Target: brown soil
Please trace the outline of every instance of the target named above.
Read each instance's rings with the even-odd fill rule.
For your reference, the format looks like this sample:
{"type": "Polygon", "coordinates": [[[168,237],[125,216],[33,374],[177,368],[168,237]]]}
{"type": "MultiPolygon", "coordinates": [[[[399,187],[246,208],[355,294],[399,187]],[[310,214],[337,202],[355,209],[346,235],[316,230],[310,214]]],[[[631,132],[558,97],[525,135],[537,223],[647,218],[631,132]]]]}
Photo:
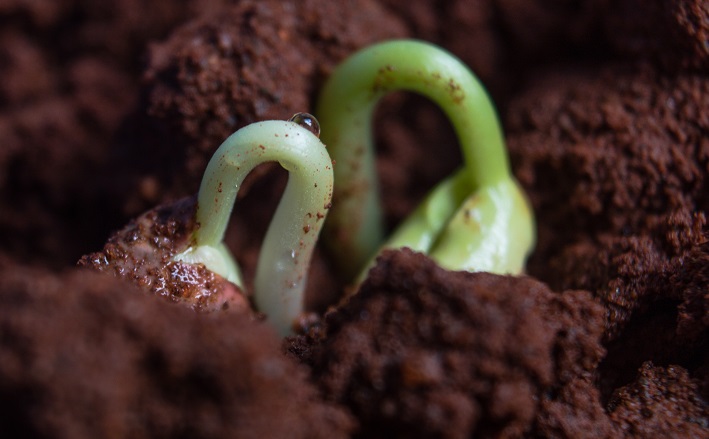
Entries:
{"type": "Polygon", "coordinates": [[[173,260],[176,255],[188,249],[192,244],[192,233],[195,228],[196,195],[181,200],[169,205],[148,211],[109,239],[103,250],[83,256],[78,262],[78,266],[85,267],[101,272],[106,272],[129,281],[153,294],[184,305],[196,311],[226,311],[250,314],[250,306],[245,292],[219,275],[209,270],[202,264],[195,265],[173,260]]]}
{"type": "Polygon", "coordinates": [[[688,375],[687,371],[676,366],[656,367],[650,362],[646,362],[639,370],[637,380],[630,384],[617,390],[609,404],[612,419],[619,427],[625,437],[656,437],[661,436],[684,437],[706,437],[708,424],[700,420],[706,416],[706,402],[697,397],[697,384],[688,375]],[[666,407],[669,403],[676,408],[677,414],[668,413],[666,407]]]}
{"type": "MultiPolygon", "coordinates": [[[[709,437],[709,102],[709,8],[703,0],[635,1],[415,0],[282,1],[268,0],[154,1],[0,0],[0,351],[0,432],[19,437],[676,437],[709,437]],[[343,296],[344,284],[331,269],[327,252],[318,248],[311,268],[303,335],[285,340],[280,353],[275,335],[246,312],[196,313],[150,297],[161,279],[174,286],[167,297],[195,308],[245,310],[247,303],[226,281],[204,270],[186,276],[167,262],[191,231],[190,201],[174,201],[195,193],[208,157],[231,132],[251,122],[311,110],[320,85],[335,65],[354,50],[379,40],[406,36],[434,41],[463,58],[490,88],[503,120],[514,171],[534,206],[539,242],[523,277],[445,272],[425,257],[404,251],[386,253],[354,298],[321,316],[343,296]],[[73,268],[83,254],[82,263],[105,274],[73,268]],[[213,300],[203,303],[192,300],[206,291],[213,300]],[[199,280],[185,286],[180,277],[199,280]]],[[[378,162],[387,221],[394,226],[432,186],[461,162],[454,134],[439,110],[419,97],[395,94],[383,102],[376,115],[378,162]]],[[[244,270],[248,297],[261,241],[287,177],[277,166],[260,167],[240,193],[226,240],[244,270]]]]}
{"type": "Polygon", "coordinates": [[[591,72],[551,72],[512,102],[508,119],[509,145],[518,177],[528,189],[539,220],[539,242],[535,256],[529,264],[529,271],[557,288],[583,288],[593,291],[606,302],[609,310],[609,338],[629,318],[635,308],[670,295],[666,280],[672,274],[671,265],[683,259],[692,248],[706,240],[702,232],[706,222],[705,213],[708,207],[706,171],[709,167],[708,119],[703,109],[709,107],[709,80],[695,73],[666,77],[643,66],[638,68],[609,67],[591,72]]]}
{"type": "Polygon", "coordinates": [[[0,269],[0,333],[2,337],[0,347],[0,429],[6,437],[56,437],[87,438],[110,437],[153,438],[289,437],[308,438],[347,437],[353,423],[343,411],[321,401],[314,387],[305,381],[307,371],[282,356],[277,338],[271,329],[240,314],[202,314],[157,300],[112,277],[79,270],[61,276],[9,264],[0,269]]]}
{"type": "MultiPolygon", "coordinates": [[[[603,310],[586,291],[568,291],[563,294],[552,293],[545,285],[531,278],[497,276],[485,273],[447,272],[422,255],[407,251],[385,253],[358,292],[346,304],[326,316],[327,333],[315,345],[304,360],[310,364],[327,397],[350,408],[362,424],[357,437],[518,437],[532,430],[536,420],[554,414],[545,412],[547,405],[566,403],[553,394],[565,388],[571,379],[590,379],[604,352],[599,341],[603,326],[603,310]]],[[[603,412],[597,400],[595,405],[574,407],[577,411],[603,412]]],[[[544,431],[549,423],[540,422],[536,429],[544,431]]]]}

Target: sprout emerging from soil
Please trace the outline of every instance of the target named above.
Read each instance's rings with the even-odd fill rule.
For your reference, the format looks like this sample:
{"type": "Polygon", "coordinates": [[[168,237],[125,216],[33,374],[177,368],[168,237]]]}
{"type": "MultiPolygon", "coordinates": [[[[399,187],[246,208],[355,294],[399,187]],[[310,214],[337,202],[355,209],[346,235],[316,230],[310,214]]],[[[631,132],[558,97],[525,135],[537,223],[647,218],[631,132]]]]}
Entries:
{"type": "Polygon", "coordinates": [[[448,117],[458,137],[464,159],[464,167],[434,188],[424,201],[384,244],[386,248],[408,247],[428,254],[442,266],[452,270],[487,271],[501,273],[520,273],[535,240],[534,222],[531,209],[520,187],[511,175],[502,131],[492,103],[481,83],[463,63],[449,53],[435,46],[418,41],[398,40],[373,45],[353,55],[337,68],[321,92],[317,113],[323,130],[323,139],[336,163],[334,204],[326,228],[327,239],[346,275],[354,276],[383,244],[384,228],[379,199],[371,125],[373,113],[379,99],[392,91],[405,90],[419,93],[437,103],[448,117]]]}
{"type": "Polygon", "coordinates": [[[331,199],[333,187],[332,162],[324,146],[318,138],[319,128],[314,117],[305,113],[298,113],[288,121],[265,121],[252,124],[239,130],[225,140],[209,162],[199,190],[196,218],[198,227],[194,234],[194,245],[175,257],[179,261],[201,264],[242,287],[241,278],[237,264],[223,242],[224,237],[238,191],[244,179],[257,165],[267,162],[277,162],[289,172],[288,183],[264,238],[256,271],[254,298],[257,309],[266,314],[269,321],[284,335],[290,332],[294,321],[302,311],[304,287],[313,250],[331,199]]]}

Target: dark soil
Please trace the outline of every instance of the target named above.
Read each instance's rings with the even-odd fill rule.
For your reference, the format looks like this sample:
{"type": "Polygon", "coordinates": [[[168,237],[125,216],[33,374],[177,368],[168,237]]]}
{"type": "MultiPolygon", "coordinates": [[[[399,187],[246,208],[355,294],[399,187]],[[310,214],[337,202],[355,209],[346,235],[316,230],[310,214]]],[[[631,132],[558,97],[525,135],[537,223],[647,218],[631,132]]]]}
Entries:
{"type": "Polygon", "coordinates": [[[306,370],[282,356],[276,334],[263,323],[257,323],[242,314],[202,314],[158,300],[113,277],[80,270],[60,276],[9,264],[0,268],[0,332],[2,336],[0,348],[0,429],[5,437],[40,437],[93,438],[104,437],[161,438],[285,437],[314,438],[346,437],[354,424],[345,412],[321,400],[315,388],[306,381],[306,370]]]}
{"type": "MultiPolygon", "coordinates": [[[[406,251],[384,253],[358,292],[346,304],[326,316],[327,331],[303,360],[310,364],[327,397],[350,408],[362,424],[357,437],[517,437],[534,430],[545,434],[550,422],[541,418],[556,416],[546,410],[552,404],[568,404],[557,396],[573,379],[590,379],[604,352],[599,341],[603,326],[603,311],[587,291],[568,291],[562,294],[553,293],[543,284],[531,278],[498,276],[485,273],[447,272],[422,255],[406,251]]],[[[572,408],[591,418],[603,411],[597,400],[594,405],[578,404],[572,408]]],[[[598,428],[608,427],[599,420],[598,428]]]]}
{"type": "Polygon", "coordinates": [[[106,272],[129,281],[155,295],[164,297],[173,302],[180,303],[196,311],[226,311],[251,314],[246,292],[222,277],[209,270],[203,265],[195,265],[172,260],[176,255],[186,250],[192,243],[192,233],[195,228],[196,197],[192,196],[171,204],[148,211],[109,239],[103,250],[83,256],[78,262],[78,266],[85,267],[101,272],[106,272]]]}
{"type": "MultiPolygon", "coordinates": [[[[528,437],[532,438],[709,437],[709,5],[701,0],[638,1],[413,0],[283,1],[267,0],[51,1],[0,0],[0,310],[0,437],[528,437]],[[247,307],[259,247],[288,175],[276,166],[260,166],[242,187],[226,240],[244,270],[244,292],[206,270],[186,273],[169,261],[193,228],[191,199],[213,150],[234,130],[259,119],[286,119],[298,111],[313,111],[318,89],[335,65],[355,50],[378,40],[412,36],[440,44],[466,61],[492,91],[504,125],[514,173],[529,195],[538,223],[538,244],[522,277],[446,272],[424,256],[405,251],[386,253],[356,294],[340,304],[346,287],[331,267],[326,250],[317,249],[310,272],[303,332],[281,344],[247,307]]],[[[452,130],[438,109],[419,97],[400,94],[387,97],[376,112],[378,166],[387,221],[391,227],[408,214],[430,188],[457,167],[461,159],[452,130]]]]}

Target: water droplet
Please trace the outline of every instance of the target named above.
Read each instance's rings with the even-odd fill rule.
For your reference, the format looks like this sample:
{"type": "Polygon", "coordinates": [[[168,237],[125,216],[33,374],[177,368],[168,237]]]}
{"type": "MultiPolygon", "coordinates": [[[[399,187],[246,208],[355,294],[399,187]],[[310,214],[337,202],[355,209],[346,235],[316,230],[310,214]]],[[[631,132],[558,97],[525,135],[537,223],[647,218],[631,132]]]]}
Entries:
{"type": "Polygon", "coordinates": [[[320,127],[319,123],[316,118],[312,115],[304,112],[300,112],[293,115],[289,120],[303,127],[311,132],[319,138],[320,132],[320,127]]]}

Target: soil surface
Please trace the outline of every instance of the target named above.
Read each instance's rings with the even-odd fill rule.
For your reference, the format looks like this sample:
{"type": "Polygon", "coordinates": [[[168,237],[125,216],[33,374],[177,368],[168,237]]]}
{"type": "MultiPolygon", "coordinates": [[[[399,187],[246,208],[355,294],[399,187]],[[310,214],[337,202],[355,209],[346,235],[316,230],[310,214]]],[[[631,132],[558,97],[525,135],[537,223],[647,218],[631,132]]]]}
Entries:
{"type": "MultiPolygon", "coordinates": [[[[0,316],[0,431],[15,437],[447,437],[539,437],[552,438],[709,437],[709,6],[702,0],[637,1],[487,0],[414,0],[281,1],[269,0],[51,1],[0,0],[0,316]],[[489,88],[504,126],[513,172],[529,196],[536,218],[539,239],[523,276],[446,272],[425,256],[405,250],[385,252],[360,288],[351,287],[335,273],[324,245],[313,255],[300,334],[280,342],[249,304],[259,248],[288,176],[277,164],[257,167],[240,191],[225,240],[245,273],[243,290],[206,269],[172,262],[172,256],[189,244],[194,227],[194,196],[209,157],[229,134],[251,122],[313,111],[318,90],[334,67],[356,49],[384,39],[414,37],[437,43],[465,61],[489,88]]],[[[395,93],[378,105],[374,126],[383,205],[388,226],[393,227],[413,209],[432,186],[459,166],[461,158],[453,131],[440,110],[420,97],[395,93]]]]}
{"type": "Polygon", "coordinates": [[[0,326],[3,342],[0,348],[0,386],[3,435],[10,437],[61,437],[84,438],[110,437],[153,438],[186,437],[210,438],[223,437],[288,437],[311,438],[347,437],[354,423],[344,411],[322,401],[313,385],[306,381],[306,370],[282,357],[278,339],[272,329],[241,314],[203,314],[159,300],[113,277],[82,270],[60,275],[8,264],[0,268],[0,326]]]}
{"type": "Polygon", "coordinates": [[[87,267],[100,272],[107,272],[131,282],[155,295],[164,297],[173,302],[181,303],[197,311],[230,311],[249,314],[251,309],[245,291],[208,269],[202,264],[196,265],[174,260],[176,256],[192,246],[192,233],[195,228],[196,197],[192,196],[165,206],[148,211],[109,239],[103,250],[83,256],[77,264],[81,267],[87,267]]]}

